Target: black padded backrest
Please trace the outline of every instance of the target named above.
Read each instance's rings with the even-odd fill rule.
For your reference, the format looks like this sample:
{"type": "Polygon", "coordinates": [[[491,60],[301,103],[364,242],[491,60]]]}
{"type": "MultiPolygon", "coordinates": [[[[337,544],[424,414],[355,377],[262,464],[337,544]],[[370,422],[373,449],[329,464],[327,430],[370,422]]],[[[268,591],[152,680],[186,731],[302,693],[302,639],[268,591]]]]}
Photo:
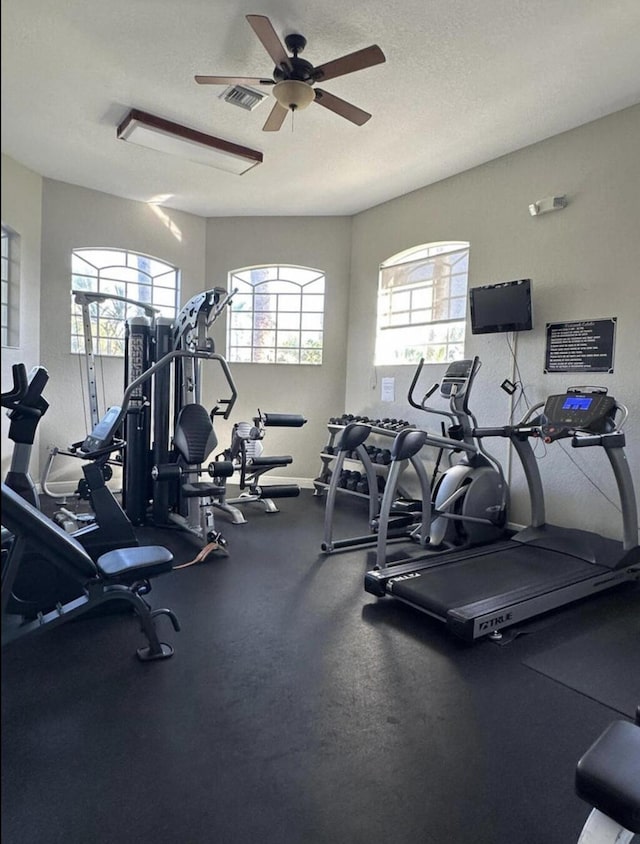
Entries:
{"type": "Polygon", "coordinates": [[[7,528],[13,534],[27,539],[29,549],[43,555],[54,565],[74,577],[81,583],[98,575],[98,571],[93,561],[78,541],[2,482],[1,491],[2,510],[1,515],[2,526],[7,528]]]}
{"type": "Polygon", "coordinates": [[[204,463],[216,446],[218,442],[210,417],[205,408],[198,404],[187,404],[179,412],[174,433],[174,447],[187,464],[192,465],[204,463]]]}

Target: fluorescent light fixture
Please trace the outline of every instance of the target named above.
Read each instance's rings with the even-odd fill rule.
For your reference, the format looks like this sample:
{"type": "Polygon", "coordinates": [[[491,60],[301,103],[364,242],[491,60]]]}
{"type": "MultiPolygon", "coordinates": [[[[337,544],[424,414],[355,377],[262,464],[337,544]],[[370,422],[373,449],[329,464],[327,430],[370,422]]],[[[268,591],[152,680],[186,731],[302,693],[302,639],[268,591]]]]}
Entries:
{"type": "Polygon", "coordinates": [[[198,131],[133,108],[117,128],[117,138],[148,148],[180,157],[198,163],[207,165],[231,173],[242,174],[263,161],[262,153],[198,131]]]}

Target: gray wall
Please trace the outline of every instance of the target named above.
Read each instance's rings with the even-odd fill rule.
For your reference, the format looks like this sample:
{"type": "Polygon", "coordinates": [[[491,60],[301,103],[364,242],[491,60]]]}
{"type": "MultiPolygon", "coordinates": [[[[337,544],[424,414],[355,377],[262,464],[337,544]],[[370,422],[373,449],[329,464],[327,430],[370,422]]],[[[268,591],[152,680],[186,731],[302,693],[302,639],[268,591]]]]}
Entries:
{"type": "MultiPolygon", "coordinates": [[[[304,218],[269,217],[265,218],[227,218],[209,219],[207,226],[207,273],[215,283],[226,287],[229,270],[255,265],[284,263],[321,269],[326,273],[325,300],[325,328],[322,365],[293,366],[233,364],[232,370],[240,396],[230,421],[251,420],[258,410],[301,414],[308,420],[303,429],[268,428],[264,442],[265,454],[291,454],[294,459],[292,467],[272,474],[305,479],[317,476],[319,469],[319,451],[326,438],[326,421],[329,416],[342,412],[344,405],[349,294],[349,269],[351,234],[351,219],[338,217],[304,218]]],[[[225,339],[224,323],[222,319],[216,338],[216,349],[223,352],[225,339]]],[[[217,426],[221,443],[228,443],[231,424],[217,426]]]]}
{"type": "MultiPolygon", "coordinates": [[[[1,166],[2,204],[2,222],[20,235],[20,255],[19,344],[16,348],[2,348],[1,370],[3,391],[10,388],[12,381],[12,364],[24,363],[28,370],[40,363],[40,312],[42,208],[42,177],[2,154],[1,166]]],[[[10,466],[12,448],[7,439],[9,424],[4,411],[1,424],[2,448],[1,473],[3,479],[10,466]]]]}
{"type": "MultiPolygon", "coordinates": [[[[400,416],[439,428],[439,419],[411,411],[404,399],[414,368],[410,366],[373,368],[378,265],[390,256],[413,245],[444,240],[470,241],[470,287],[529,276],[533,281],[535,330],[518,335],[517,361],[529,402],[535,403],[571,384],[601,384],[631,409],[627,427],[629,459],[636,481],[640,471],[640,378],[638,368],[640,305],[637,270],[640,265],[640,108],[636,106],[359,214],[354,220],[352,245],[350,334],[346,395],[347,410],[377,416],[400,416]],[[618,316],[615,370],[613,375],[543,374],[546,323],[618,316]],[[528,214],[528,204],[543,197],[567,193],[569,204],[565,210],[534,218],[528,214]],[[380,378],[395,377],[397,402],[393,405],[380,402],[380,378]]],[[[576,526],[587,525],[607,535],[616,535],[619,514],[572,463],[571,456],[611,498],[616,496],[606,463],[596,450],[573,451],[569,458],[559,445],[552,445],[539,461],[548,490],[548,520],[576,526]]],[[[471,335],[468,328],[466,355],[479,355],[483,364],[471,405],[481,424],[505,424],[510,414],[510,400],[498,387],[505,377],[516,379],[504,335],[471,335]]],[[[515,521],[525,522],[529,511],[519,470],[515,464],[512,480],[515,521]]],[[[442,366],[425,366],[424,385],[438,381],[442,366]]],[[[508,464],[504,447],[491,447],[508,464]]]]}
{"type": "MultiPolygon", "coordinates": [[[[183,294],[185,299],[205,288],[205,244],[206,222],[202,218],[176,211],[162,211],[160,217],[148,204],[125,200],[106,194],[46,179],[43,190],[41,328],[42,362],[50,372],[49,398],[51,406],[41,425],[41,464],[51,444],[65,449],[71,442],[83,439],[91,426],[87,411],[85,371],[80,369],[81,357],[70,353],[70,256],[73,249],[83,247],[116,247],[140,252],[163,260],[181,268],[183,294]]],[[[120,404],[123,390],[123,361],[117,358],[100,358],[97,368],[99,405],[102,413],[110,404],[120,404]]],[[[60,481],[80,477],[79,467],[73,458],[56,458],[50,478],[53,491],[60,481]]]]}
{"type": "MultiPolygon", "coordinates": [[[[518,337],[517,375],[503,335],[468,337],[467,354],[478,354],[484,362],[472,404],[481,424],[503,424],[511,413],[510,399],[498,388],[504,377],[523,380],[530,403],[575,383],[599,383],[631,408],[627,428],[630,466],[637,480],[640,466],[640,378],[637,365],[640,315],[637,274],[640,263],[640,162],[636,145],[640,132],[640,108],[636,106],[349,218],[224,218],[207,220],[171,210],[158,217],[149,206],[38,177],[3,156],[3,220],[20,232],[26,245],[24,291],[30,290],[24,316],[29,345],[3,357],[3,382],[13,358],[46,364],[51,373],[51,408],[42,424],[41,455],[49,443],[65,445],[87,433],[77,358],[69,353],[69,252],[79,246],[111,246],[143,251],[181,267],[183,301],[202,289],[225,284],[229,270],[258,263],[284,261],[326,270],[327,292],[325,361],[322,367],[233,366],[240,395],[232,420],[250,419],[257,409],[305,414],[309,421],[301,431],[268,431],[267,451],[294,455],[291,476],[311,478],[318,473],[327,417],[345,411],[429,421],[412,413],[404,399],[413,367],[373,368],[378,265],[392,254],[419,243],[452,239],[471,241],[470,286],[523,277],[533,278],[535,329],[518,337]],[[614,375],[544,375],[545,322],[618,316],[615,370],[614,375]],[[527,204],[544,196],[567,193],[570,206],[557,213],[531,219],[527,204]],[[392,405],[380,403],[380,381],[385,375],[396,378],[396,400],[392,405]],[[42,220],[41,301],[37,307],[40,216],[42,220]],[[39,203],[40,184],[43,188],[42,212],[39,203]],[[40,316],[40,356],[37,340],[40,316]]],[[[609,536],[617,533],[618,513],[582,474],[586,471],[610,498],[615,496],[605,460],[591,450],[568,454],[555,444],[539,460],[547,484],[549,520],[572,525],[587,525],[609,536]]],[[[122,392],[122,361],[105,359],[106,404],[117,402],[122,392]]],[[[511,473],[515,521],[527,520],[527,500],[516,463],[511,473]]],[[[205,379],[205,401],[217,399],[218,381],[205,379]]],[[[224,352],[224,319],[213,328],[218,351],[224,352]]],[[[424,375],[425,384],[439,379],[443,368],[432,365],[424,375]]],[[[512,464],[504,446],[494,449],[508,467],[512,464]]],[[[220,444],[225,445],[229,426],[219,425],[220,444]]],[[[78,477],[75,467],[59,476],[78,477]]]]}

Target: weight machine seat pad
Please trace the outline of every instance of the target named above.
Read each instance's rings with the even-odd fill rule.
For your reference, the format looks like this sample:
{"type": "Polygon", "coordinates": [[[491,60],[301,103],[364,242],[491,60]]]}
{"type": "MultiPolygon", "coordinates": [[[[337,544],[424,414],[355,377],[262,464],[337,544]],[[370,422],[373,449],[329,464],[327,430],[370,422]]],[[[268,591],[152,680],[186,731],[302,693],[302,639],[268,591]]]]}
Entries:
{"type": "Polygon", "coordinates": [[[140,546],[114,550],[101,555],[96,562],[97,567],[101,575],[106,579],[113,579],[122,580],[126,575],[126,578],[148,577],[170,571],[172,567],[173,555],[168,549],[162,546],[140,546]]]}
{"type": "Polygon", "coordinates": [[[212,496],[219,496],[224,494],[226,490],[225,486],[206,482],[192,482],[181,485],[182,494],[187,498],[202,498],[212,496]]]}
{"type": "Polygon", "coordinates": [[[218,441],[209,415],[204,407],[198,404],[188,404],[183,406],[178,415],[174,432],[174,446],[187,464],[192,465],[204,463],[208,457],[217,445],[218,441]]]}
{"type": "Polygon", "coordinates": [[[632,723],[619,720],[610,724],[579,761],[576,769],[575,782],[576,792],[582,799],[632,832],[636,833],[640,832],[640,727],[632,723]]]}
{"type": "Polygon", "coordinates": [[[249,458],[249,466],[258,468],[273,467],[271,468],[283,467],[291,464],[293,460],[293,457],[288,455],[282,456],[260,457],[249,458]]]}

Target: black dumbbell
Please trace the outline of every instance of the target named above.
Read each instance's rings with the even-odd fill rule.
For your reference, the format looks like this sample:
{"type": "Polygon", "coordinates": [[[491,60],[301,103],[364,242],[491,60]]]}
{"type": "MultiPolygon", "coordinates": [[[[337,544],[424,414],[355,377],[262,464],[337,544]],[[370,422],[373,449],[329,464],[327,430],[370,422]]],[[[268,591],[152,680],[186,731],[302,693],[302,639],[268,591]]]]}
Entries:
{"type": "Polygon", "coordinates": [[[346,488],[352,491],[356,490],[357,483],[362,479],[361,473],[357,471],[352,471],[346,483],[346,488]]]}
{"type": "Polygon", "coordinates": [[[368,480],[366,476],[364,476],[358,482],[355,489],[358,493],[363,494],[368,494],[369,489],[368,484],[368,480]]]}

